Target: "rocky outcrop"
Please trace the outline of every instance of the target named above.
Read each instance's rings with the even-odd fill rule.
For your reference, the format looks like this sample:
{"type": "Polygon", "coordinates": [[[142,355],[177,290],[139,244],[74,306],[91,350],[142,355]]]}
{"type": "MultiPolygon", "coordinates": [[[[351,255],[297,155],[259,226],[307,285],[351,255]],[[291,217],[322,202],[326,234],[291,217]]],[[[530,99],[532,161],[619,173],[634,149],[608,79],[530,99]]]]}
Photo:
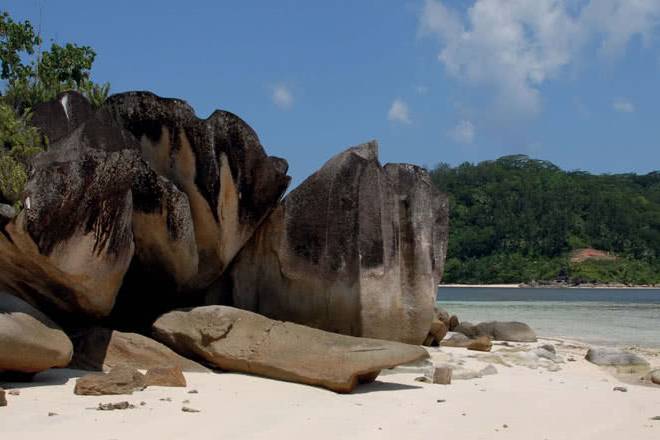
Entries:
{"type": "Polygon", "coordinates": [[[162,367],[177,367],[184,371],[205,372],[210,371],[200,364],[179,355],[164,345],[148,337],[134,333],[127,333],[100,327],[76,330],[70,334],[74,345],[74,354],[69,368],[86,370],[107,371],[119,366],[126,366],[138,369],[145,370],[162,367]]]}
{"type": "Polygon", "coordinates": [[[41,306],[46,310],[57,309],[63,311],[98,316],[107,315],[112,308],[123,278],[133,255],[133,236],[131,224],[132,209],[131,188],[135,163],[138,159],[135,152],[127,150],[111,153],[96,150],[58,151],[45,152],[35,160],[35,170],[25,189],[25,207],[15,219],[5,227],[5,233],[0,236],[0,285],[41,306]]]}
{"type": "Polygon", "coordinates": [[[131,394],[135,391],[143,390],[146,387],[144,375],[135,369],[130,367],[121,366],[113,368],[109,373],[92,373],[84,376],[77,379],[74,389],[74,394],[81,395],[112,395],[131,394]]]}
{"type": "Polygon", "coordinates": [[[536,342],[537,338],[535,333],[527,324],[519,322],[509,322],[491,321],[473,325],[467,322],[462,323],[457,326],[454,331],[462,333],[471,338],[486,336],[494,340],[500,341],[523,342],[536,342]]]}
{"type": "Polygon", "coordinates": [[[446,326],[443,321],[438,320],[434,320],[431,325],[429,332],[423,344],[423,345],[428,346],[438,346],[445,337],[448,331],[446,326]]]}
{"type": "Polygon", "coordinates": [[[637,355],[626,351],[616,349],[604,348],[590,348],[586,354],[585,359],[590,362],[600,366],[626,367],[630,366],[641,367],[648,367],[649,365],[648,361],[637,355]]]}
{"type": "Polygon", "coordinates": [[[94,109],[87,99],[81,93],[74,91],[68,91],[60,94],[53,100],[36,105],[32,111],[31,124],[40,129],[40,131],[46,138],[49,144],[54,143],[65,137],[94,115],[94,109]]]}
{"type": "Polygon", "coordinates": [[[427,173],[420,168],[407,165],[388,165],[384,168],[378,163],[376,142],[372,142],[348,150],[336,156],[289,194],[258,230],[236,259],[223,287],[231,292],[231,303],[237,307],[257,312],[272,318],[290,321],[338,333],[420,344],[424,341],[434,316],[436,285],[440,278],[446,249],[447,233],[447,200],[433,186],[427,173]]]}
{"type": "Polygon", "coordinates": [[[145,375],[145,385],[148,386],[177,387],[186,387],[187,383],[185,378],[181,369],[177,367],[161,367],[157,368],[153,368],[148,370],[145,375]]]}
{"type": "Polygon", "coordinates": [[[256,135],[249,126],[233,114],[218,111],[206,120],[196,118],[192,109],[182,101],[161,98],[146,91],[114,95],[95,113],[81,95],[71,92],[39,107],[34,121],[51,141],[48,150],[33,159],[34,170],[25,189],[24,208],[16,218],[0,220],[5,232],[0,237],[0,284],[46,310],[95,318],[104,317],[113,312],[114,322],[127,327],[147,326],[163,311],[190,304],[221,274],[258,225],[277,204],[289,182],[286,161],[266,156],[256,135]]]}
{"type": "Polygon", "coordinates": [[[182,100],[162,98],[147,92],[131,92],[111,96],[101,110],[106,111],[138,140],[142,157],[157,174],[166,178],[187,196],[193,221],[198,257],[198,266],[195,276],[186,283],[189,287],[205,288],[218,278],[264,218],[270,213],[286,190],[290,179],[286,174],[288,166],[285,160],[266,155],[256,134],[243,120],[228,112],[216,111],[207,119],[203,120],[196,117],[192,108],[182,100]]]}
{"type": "Polygon", "coordinates": [[[350,392],[361,382],[374,381],[380,370],[428,357],[428,353],[422,348],[394,342],[339,335],[287,322],[275,321],[251,312],[223,306],[209,306],[189,310],[175,311],[165,314],[154,323],[153,330],[154,337],[183,355],[203,359],[221,369],[258,375],[266,377],[324,387],[337,392],[350,392]]]}
{"type": "Polygon", "coordinates": [[[72,344],[66,334],[52,321],[42,313],[20,299],[12,295],[0,292],[0,371],[28,373],[36,373],[54,367],[67,367],[72,355],[72,344]]]}

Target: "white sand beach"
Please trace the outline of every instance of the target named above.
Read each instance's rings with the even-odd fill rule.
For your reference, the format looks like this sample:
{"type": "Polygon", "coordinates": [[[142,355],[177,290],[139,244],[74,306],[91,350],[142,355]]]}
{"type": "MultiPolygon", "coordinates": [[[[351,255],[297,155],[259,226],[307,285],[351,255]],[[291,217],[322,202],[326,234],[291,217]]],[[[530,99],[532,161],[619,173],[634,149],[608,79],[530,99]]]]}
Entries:
{"type": "MultiPolygon", "coordinates": [[[[19,389],[21,395],[8,395],[9,406],[0,409],[0,433],[2,439],[81,439],[120,440],[154,438],[165,439],[227,438],[234,439],[273,439],[288,438],[341,439],[528,439],[569,440],[660,439],[660,420],[651,420],[660,414],[660,386],[625,383],[608,372],[584,360],[585,346],[564,341],[541,340],[534,344],[494,345],[492,353],[479,353],[460,348],[430,348],[433,362],[440,365],[450,360],[468,370],[478,370],[492,363],[499,373],[470,380],[455,380],[449,385],[436,385],[415,381],[421,374],[420,367],[402,367],[382,374],[375,383],[359,387],[352,395],[341,395],[318,388],[234,373],[187,373],[188,388],[151,387],[128,396],[79,396],[72,394],[76,376],[86,373],[73,370],[52,370],[40,374],[29,384],[2,384],[6,390],[19,389]],[[515,355],[525,360],[529,350],[546,343],[553,343],[561,360],[557,363],[541,362],[534,369],[519,365],[505,366],[493,361],[515,355]],[[129,401],[136,408],[111,411],[96,411],[98,403],[129,401]],[[183,405],[201,411],[196,413],[182,412],[183,405]],[[613,391],[616,386],[626,387],[627,392],[613,391]]],[[[655,367],[660,366],[660,352],[641,349],[641,354],[655,367]]]]}

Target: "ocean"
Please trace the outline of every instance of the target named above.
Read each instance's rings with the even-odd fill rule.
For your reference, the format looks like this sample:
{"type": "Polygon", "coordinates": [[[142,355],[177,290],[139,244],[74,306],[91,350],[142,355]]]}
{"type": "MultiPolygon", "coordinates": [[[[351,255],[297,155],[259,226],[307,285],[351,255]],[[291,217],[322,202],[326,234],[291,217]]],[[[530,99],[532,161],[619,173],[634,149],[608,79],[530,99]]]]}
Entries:
{"type": "Polygon", "coordinates": [[[438,305],[458,316],[460,320],[475,323],[492,320],[507,321],[521,321],[530,325],[539,336],[567,338],[595,345],[616,346],[635,345],[660,349],[660,289],[616,289],[580,288],[563,289],[559,288],[469,288],[439,287],[438,292],[438,305]]]}

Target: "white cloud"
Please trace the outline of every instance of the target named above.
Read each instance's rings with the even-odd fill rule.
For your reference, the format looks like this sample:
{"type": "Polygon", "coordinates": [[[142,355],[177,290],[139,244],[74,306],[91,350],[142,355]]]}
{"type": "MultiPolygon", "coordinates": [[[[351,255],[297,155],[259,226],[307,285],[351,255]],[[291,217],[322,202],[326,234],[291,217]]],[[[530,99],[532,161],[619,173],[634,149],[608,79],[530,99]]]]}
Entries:
{"type": "Polygon", "coordinates": [[[393,102],[389,110],[388,115],[388,120],[401,123],[409,124],[411,123],[408,105],[403,101],[397,97],[393,102]]]}
{"type": "Polygon", "coordinates": [[[428,86],[421,85],[417,85],[415,88],[416,93],[419,95],[426,95],[428,94],[430,90],[428,86]]]}
{"type": "Polygon", "coordinates": [[[631,113],[635,112],[635,107],[633,103],[626,99],[621,98],[613,101],[612,106],[615,111],[623,113],[631,113]]]}
{"type": "Polygon", "coordinates": [[[460,143],[467,144],[471,144],[474,140],[476,133],[475,126],[471,121],[467,120],[461,120],[450,132],[450,136],[456,141],[460,143]]]}
{"type": "Polygon", "coordinates": [[[654,31],[660,28],[660,0],[552,0],[477,0],[464,12],[447,6],[457,4],[446,0],[426,0],[419,21],[420,34],[437,36],[442,46],[438,57],[450,75],[473,86],[484,86],[491,90],[497,107],[517,115],[533,115],[541,110],[541,86],[558,75],[569,65],[580,59],[584,51],[595,43],[606,56],[616,56],[624,50],[632,38],[639,36],[648,44],[652,41],[654,31]]]}
{"type": "Polygon", "coordinates": [[[281,109],[286,110],[291,109],[293,105],[294,99],[292,92],[287,86],[280,84],[274,87],[272,93],[272,99],[274,104],[281,109]]]}

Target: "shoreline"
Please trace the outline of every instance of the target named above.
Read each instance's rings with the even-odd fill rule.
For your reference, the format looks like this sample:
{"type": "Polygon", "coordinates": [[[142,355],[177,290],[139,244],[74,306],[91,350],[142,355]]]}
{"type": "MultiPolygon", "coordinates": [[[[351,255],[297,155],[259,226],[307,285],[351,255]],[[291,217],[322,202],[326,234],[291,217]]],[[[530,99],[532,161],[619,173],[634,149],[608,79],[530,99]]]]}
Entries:
{"type": "MultiPolygon", "coordinates": [[[[8,390],[19,389],[19,395],[8,395],[9,405],[0,409],[1,430],[8,438],[80,440],[92,438],[143,439],[145,435],[163,440],[212,437],[263,439],[282,438],[313,438],[317,439],[356,438],[362,439],[447,437],[471,440],[549,438],[569,438],[611,440],[626,438],[641,440],[657,439],[660,422],[651,419],[659,415],[660,386],[639,384],[630,377],[621,377],[584,359],[588,346],[577,341],[558,338],[539,338],[537,343],[496,343],[491,352],[484,353],[449,347],[429,348],[430,360],[385,371],[373,383],[359,386],[353,394],[336,394],[320,388],[236,373],[185,373],[188,388],[151,387],[129,396],[77,396],[73,394],[74,379],[88,372],[62,369],[39,373],[32,384],[4,384],[8,390]],[[450,385],[436,385],[416,380],[434,366],[453,365],[455,377],[450,385]],[[116,411],[96,411],[98,403],[127,401],[136,408],[116,411]],[[534,351],[548,342],[555,347],[558,359],[554,361],[536,356],[534,351]],[[199,411],[195,414],[182,412],[183,405],[199,411]],[[624,387],[628,392],[614,392],[615,387],[624,387]],[[489,373],[472,374],[489,368],[489,373]]],[[[643,354],[655,369],[660,367],[660,350],[648,350],[643,354]]]]}
{"type": "Polygon", "coordinates": [[[596,284],[588,284],[576,285],[558,284],[536,285],[531,285],[523,283],[517,284],[439,284],[437,288],[481,288],[504,289],[546,289],[550,288],[561,289],[613,289],[624,290],[628,289],[633,290],[660,290],[660,286],[648,286],[644,285],[638,286],[616,285],[604,284],[600,285],[596,284]]]}

